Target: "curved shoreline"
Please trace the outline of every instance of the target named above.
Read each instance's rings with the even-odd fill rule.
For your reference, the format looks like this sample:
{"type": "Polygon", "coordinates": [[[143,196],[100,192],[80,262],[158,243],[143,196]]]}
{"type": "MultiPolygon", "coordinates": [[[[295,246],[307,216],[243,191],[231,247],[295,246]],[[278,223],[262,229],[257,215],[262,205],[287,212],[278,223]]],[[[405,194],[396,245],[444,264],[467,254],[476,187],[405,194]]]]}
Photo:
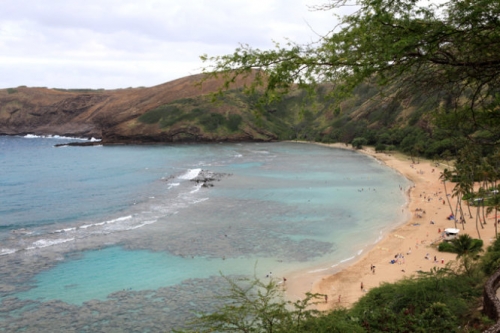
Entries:
{"type": "MultiPolygon", "coordinates": [[[[391,283],[417,274],[418,271],[428,271],[434,267],[442,267],[451,261],[455,260],[455,254],[438,252],[436,248],[431,246],[433,242],[439,241],[441,231],[449,227],[454,227],[454,222],[446,219],[450,212],[447,204],[443,205],[442,201],[445,197],[443,185],[439,179],[441,168],[433,165],[427,160],[414,165],[409,157],[399,154],[376,153],[370,147],[356,151],[372,157],[396,171],[409,180],[413,185],[406,193],[408,199],[407,209],[410,213],[405,221],[385,234],[382,239],[361,255],[355,257],[356,261],[349,261],[340,265],[341,270],[334,274],[325,274],[312,276],[306,272],[300,272],[288,279],[286,297],[292,301],[299,295],[303,295],[307,292],[318,293],[328,295],[329,302],[317,304],[317,310],[328,310],[340,307],[350,307],[370,289],[378,286],[383,283],[391,283]],[[389,263],[400,254],[405,258],[397,258],[398,262],[394,264],[389,263]],[[435,256],[438,262],[433,262],[435,256]],[[371,270],[372,264],[376,268],[371,270]],[[429,259],[424,258],[428,255],[429,259]]],[[[487,247],[494,237],[494,228],[486,224],[485,229],[481,229],[481,237],[487,247]]],[[[473,237],[477,238],[475,227],[471,222],[462,232],[469,233],[473,237]]],[[[328,147],[354,150],[342,144],[319,144],[328,147]]],[[[451,193],[452,184],[447,184],[448,193],[451,193]]]]}

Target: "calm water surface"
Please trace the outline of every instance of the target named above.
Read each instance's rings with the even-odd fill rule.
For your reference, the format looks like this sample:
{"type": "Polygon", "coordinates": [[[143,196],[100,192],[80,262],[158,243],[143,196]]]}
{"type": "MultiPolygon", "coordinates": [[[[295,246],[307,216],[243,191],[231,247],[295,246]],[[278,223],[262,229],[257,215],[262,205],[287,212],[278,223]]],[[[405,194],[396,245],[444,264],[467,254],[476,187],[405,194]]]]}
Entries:
{"type": "Polygon", "coordinates": [[[338,264],[354,258],[371,246],[387,231],[407,217],[400,211],[406,200],[399,186],[408,187],[408,181],[372,158],[350,151],[297,143],[257,143],[194,145],[65,147],[55,148],[54,144],[72,141],[60,138],[0,137],[0,331],[144,331],[163,331],[180,326],[191,317],[193,310],[208,310],[213,304],[214,295],[224,289],[225,284],[220,275],[233,276],[257,275],[262,278],[271,271],[277,279],[297,271],[334,272],[338,264]],[[195,181],[203,176],[215,179],[206,187],[195,181]]]}

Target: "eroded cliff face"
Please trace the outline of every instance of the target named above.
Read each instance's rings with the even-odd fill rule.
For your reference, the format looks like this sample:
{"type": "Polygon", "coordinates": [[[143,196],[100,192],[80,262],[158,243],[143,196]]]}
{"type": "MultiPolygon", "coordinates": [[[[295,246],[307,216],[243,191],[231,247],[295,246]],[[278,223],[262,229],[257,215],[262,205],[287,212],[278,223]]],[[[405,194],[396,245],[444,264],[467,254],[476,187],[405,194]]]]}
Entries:
{"type": "MultiPolygon", "coordinates": [[[[215,92],[222,83],[214,78],[206,81],[199,87],[200,75],[195,75],[152,87],[115,90],[98,90],[78,91],[22,87],[0,90],[0,135],[21,135],[30,134],[101,138],[103,143],[148,143],[190,141],[224,141],[271,140],[275,138],[273,134],[254,128],[246,128],[237,133],[222,135],[211,135],[198,126],[174,126],[167,128],[144,124],[138,121],[139,116],[157,107],[180,99],[193,98],[215,92]]],[[[235,83],[236,88],[243,86],[250,78],[235,83]]]]}
{"type": "Polygon", "coordinates": [[[40,134],[51,134],[89,136],[95,136],[99,134],[95,127],[93,121],[86,116],[93,107],[109,97],[103,94],[99,95],[95,94],[81,94],[64,93],[42,88],[16,88],[15,90],[9,89],[7,94],[5,91],[0,92],[0,133],[9,135],[33,133],[40,134]]]}

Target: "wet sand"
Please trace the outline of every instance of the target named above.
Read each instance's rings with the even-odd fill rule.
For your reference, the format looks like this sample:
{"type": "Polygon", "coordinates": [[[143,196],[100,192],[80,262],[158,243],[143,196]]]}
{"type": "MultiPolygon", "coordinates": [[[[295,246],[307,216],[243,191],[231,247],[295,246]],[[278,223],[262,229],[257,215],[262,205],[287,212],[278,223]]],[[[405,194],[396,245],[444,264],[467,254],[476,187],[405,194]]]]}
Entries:
{"type": "MultiPolygon", "coordinates": [[[[428,160],[413,161],[407,156],[397,153],[377,153],[370,147],[358,151],[373,157],[395,170],[410,180],[414,185],[407,193],[409,201],[409,220],[389,233],[368,252],[356,258],[356,262],[350,262],[338,272],[334,274],[325,274],[320,276],[306,272],[300,272],[288,278],[286,295],[289,300],[293,301],[307,292],[319,293],[328,295],[328,301],[317,305],[318,310],[326,310],[342,307],[348,308],[369,290],[385,282],[392,283],[404,278],[416,275],[418,271],[428,271],[434,267],[442,267],[456,259],[456,254],[439,252],[434,244],[440,243],[441,232],[446,228],[455,228],[454,220],[447,220],[450,212],[443,185],[439,178],[441,173],[446,166],[442,165],[437,166],[428,160]],[[390,262],[397,259],[396,263],[390,262]]],[[[481,238],[486,247],[495,239],[494,219],[488,218],[483,229],[479,226],[481,238]]],[[[468,219],[464,229],[457,223],[460,233],[467,233],[474,238],[478,238],[475,221],[475,210],[471,209],[473,217],[468,219]]],[[[454,184],[447,183],[447,194],[451,193],[454,184]]],[[[347,149],[345,145],[332,144],[327,146],[347,149]]],[[[449,196],[453,209],[455,208],[456,199],[449,196]]],[[[468,215],[468,211],[464,205],[464,213],[468,215]]]]}

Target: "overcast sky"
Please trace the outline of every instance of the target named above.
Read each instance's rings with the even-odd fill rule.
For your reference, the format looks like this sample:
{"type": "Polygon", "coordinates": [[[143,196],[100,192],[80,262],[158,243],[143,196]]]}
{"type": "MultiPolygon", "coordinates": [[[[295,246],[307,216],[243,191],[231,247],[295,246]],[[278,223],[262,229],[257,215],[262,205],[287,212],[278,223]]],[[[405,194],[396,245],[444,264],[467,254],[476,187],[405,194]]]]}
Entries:
{"type": "Polygon", "coordinates": [[[326,0],[87,0],[2,0],[0,14],[0,88],[16,87],[21,85],[54,88],[103,88],[108,89],[147,86],[152,86],[190,75],[199,73],[203,63],[198,59],[201,54],[220,55],[230,53],[241,43],[264,49],[272,47],[272,41],[284,41],[285,36],[294,41],[303,43],[317,40],[317,33],[323,34],[333,27],[335,20],[331,12],[310,11],[307,6],[325,3],[326,0]]]}

